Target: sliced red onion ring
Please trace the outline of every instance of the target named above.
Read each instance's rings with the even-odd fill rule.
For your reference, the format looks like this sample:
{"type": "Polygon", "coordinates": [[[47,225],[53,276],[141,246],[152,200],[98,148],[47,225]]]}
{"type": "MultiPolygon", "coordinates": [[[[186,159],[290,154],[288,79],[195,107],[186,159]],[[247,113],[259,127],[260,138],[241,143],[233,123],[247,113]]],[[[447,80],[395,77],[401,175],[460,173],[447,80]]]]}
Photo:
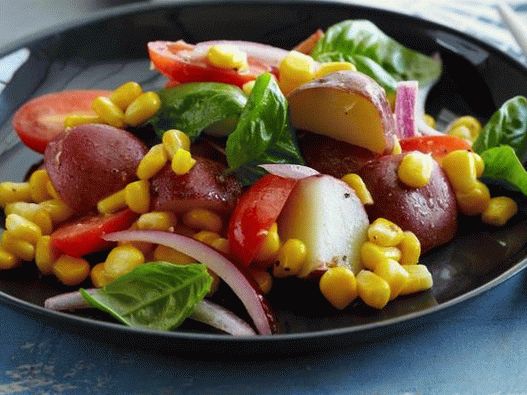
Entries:
{"type": "MultiPolygon", "coordinates": [[[[84,309],[91,307],[78,290],[74,292],[71,292],[62,294],[46,299],[43,306],[47,309],[58,311],[70,311],[84,309]]],[[[93,293],[97,290],[94,288],[85,290],[89,293],[93,293]]]]}
{"type": "Polygon", "coordinates": [[[263,164],[258,166],[261,167],[271,174],[282,177],[294,179],[299,180],[311,176],[321,174],[316,170],[306,166],[294,164],[263,164]]]}
{"type": "Polygon", "coordinates": [[[425,110],[425,106],[426,100],[433,84],[430,84],[419,88],[417,101],[416,108],[416,121],[418,132],[422,135],[429,136],[436,135],[440,135],[444,133],[442,133],[434,128],[430,127],[424,120],[425,110]]]}
{"type": "Polygon", "coordinates": [[[273,331],[275,321],[262,294],[254,288],[252,284],[236,266],[217,251],[194,239],[177,234],[159,231],[122,231],[105,235],[103,238],[108,241],[140,241],[158,244],[175,249],[198,260],[217,274],[235,293],[244,305],[254,322],[255,326],[260,334],[267,335],[271,335],[273,331]]]}
{"type": "Polygon", "coordinates": [[[395,104],[395,115],[398,134],[400,138],[404,138],[413,137],[418,135],[416,123],[416,109],[418,93],[418,81],[402,81],[397,84],[395,104]]]}

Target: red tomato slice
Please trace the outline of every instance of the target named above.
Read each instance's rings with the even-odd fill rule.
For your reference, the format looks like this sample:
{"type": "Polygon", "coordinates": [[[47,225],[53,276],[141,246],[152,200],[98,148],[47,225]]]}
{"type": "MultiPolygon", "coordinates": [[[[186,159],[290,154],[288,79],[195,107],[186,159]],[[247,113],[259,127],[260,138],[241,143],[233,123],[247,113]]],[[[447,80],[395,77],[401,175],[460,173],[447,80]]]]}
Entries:
{"type": "Polygon", "coordinates": [[[94,99],[99,96],[109,96],[112,92],[104,90],[72,90],[48,94],[38,97],[27,102],[15,113],[13,120],[13,126],[23,143],[30,148],[38,152],[43,153],[48,143],[57,135],[64,131],[64,120],[66,116],[73,113],[81,115],[96,115],[91,109],[91,104],[94,99]]]}
{"type": "Polygon", "coordinates": [[[241,197],[231,217],[228,232],[228,236],[231,254],[244,266],[248,266],[252,261],[261,247],[267,232],[271,226],[276,220],[282,209],[287,199],[297,182],[297,180],[289,179],[269,174],[263,177],[250,187],[241,197]]]}
{"type": "Polygon", "coordinates": [[[51,236],[53,246],[68,255],[75,257],[79,257],[102,250],[110,246],[112,244],[100,238],[105,234],[122,230],[128,229],[137,218],[137,214],[128,209],[116,213],[104,216],[102,215],[91,215],[83,217],[73,222],[66,223],[53,232],[51,236]]]}
{"type": "Polygon", "coordinates": [[[230,69],[224,69],[212,66],[206,61],[206,45],[196,46],[188,44],[181,40],[176,42],[158,41],[148,43],[148,49],[150,58],[157,70],[168,77],[169,79],[178,81],[182,83],[189,82],[201,82],[205,81],[214,82],[219,82],[236,85],[240,87],[247,82],[253,80],[259,75],[263,73],[272,71],[272,67],[252,57],[248,56],[249,70],[241,73],[230,69]]]}
{"type": "Polygon", "coordinates": [[[447,135],[436,135],[432,136],[425,136],[405,138],[400,140],[400,144],[403,151],[419,151],[425,153],[431,153],[434,158],[439,161],[450,152],[456,150],[471,150],[471,145],[465,140],[455,136],[447,135]]]}

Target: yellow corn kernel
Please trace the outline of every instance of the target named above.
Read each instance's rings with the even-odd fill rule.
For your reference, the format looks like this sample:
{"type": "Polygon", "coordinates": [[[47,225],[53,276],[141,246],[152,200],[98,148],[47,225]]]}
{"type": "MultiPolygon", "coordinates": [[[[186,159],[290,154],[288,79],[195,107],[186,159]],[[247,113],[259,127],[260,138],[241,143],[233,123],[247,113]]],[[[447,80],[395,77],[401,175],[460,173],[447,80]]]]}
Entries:
{"type": "Polygon", "coordinates": [[[112,282],[112,279],[107,276],[105,270],[105,266],[104,262],[100,263],[99,263],[92,267],[90,274],[90,276],[93,286],[97,288],[101,288],[107,285],[112,282]]]}
{"type": "Polygon", "coordinates": [[[35,250],[35,261],[36,265],[42,274],[46,275],[51,274],[53,269],[53,265],[58,257],[58,253],[54,248],[50,236],[41,236],[37,242],[35,250]]]}
{"type": "Polygon", "coordinates": [[[210,245],[211,247],[220,252],[227,255],[230,253],[230,246],[228,240],[225,238],[220,237],[212,241],[210,245]]]}
{"type": "Polygon", "coordinates": [[[356,278],[358,295],[366,305],[378,309],[382,309],[389,302],[391,291],[388,282],[373,272],[365,270],[361,270],[356,278]]]}
{"type": "Polygon", "coordinates": [[[184,175],[188,173],[196,163],[196,159],[193,159],[190,152],[180,147],[176,152],[173,157],[171,165],[173,172],[177,175],[184,175]]]}
{"type": "Polygon", "coordinates": [[[52,199],[43,202],[39,204],[50,216],[54,224],[57,224],[65,221],[71,217],[75,212],[65,203],[59,199],[52,199]]]}
{"type": "Polygon", "coordinates": [[[60,196],[56,190],[52,182],[50,180],[46,185],[46,189],[49,196],[54,199],[60,199],[60,196]]]}
{"type": "Polygon", "coordinates": [[[116,105],[123,111],[137,98],[143,93],[141,86],[136,82],[131,81],[121,85],[114,90],[110,96],[110,100],[116,105]]]}
{"type": "Polygon", "coordinates": [[[162,169],[166,163],[168,159],[167,154],[163,145],[159,144],[152,147],[142,159],[139,164],[137,170],[137,175],[139,179],[144,180],[150,179],[162,169]]]}
{"type": "Polygon", "coordinates": [[[31,189],[29,183],[25,182],[20,183],[10,182],[2,182],[0,185],[0,206],[4,208],[6,204],[16,202],[31,202],[31,189]]]}
{"type": "Polygon", "coordinates": [[[461,125],[451,129],[448,132],[449,135],[461,138],[471,143],[473,142],[472,137],[470,133],[470,130],[466,127],[461,125]]]}
{"type": "Polygon", "coordinates": [[[209,231],[201,231],[199,232],[194,234],[193,237],[196,240],[200,241],[205,244],[210,245],[216,240],[222,237],[217,233],[209,231]]]}
{"type": "Polygon", "coordinates": [[[35,254],[35,248],[32,244],[27,241],[16,238],[10,231],[5,231],[2,235],[1,242],[1,246],[7,251],[24,261],[33,261],[35,254]]]}
{"type": "Polygon", "coordinates": [[[221,280],[219,276],[215,273],[209,269],[208,272],[208,274],[212,277],[212,281],[210,289],[208,293],[207,294],[209,297],[213,295],[218,289],[221,282],[221,280]]]}
{"type": "Polygon", "coordinates": [[[102,214],[110,214],[118,211],[126,207],[125,190],[123,189],[101,200],[97,203],[97,207],[98,211],[102,214]]]}
{"type": "Polygon", "coordinates": [[[345,308],[356,299],[358,295],[357,286],[357,282],[354,273],[349,269],[345,267],[331,267],[324,273],[320,279],[319,286],[321,292],[328,302],[336,308],[340,310],[345,308]]]}
{"type": "Polygon", "coordinates": [[[4,249],[5,248],[0,247],[0,270],[9,270],[15,268],[20,265],[20,260],[13,254],[4,249]]]}
{"type": "Polygon", "coordinates": [[[434,128],[436,127],[436,122],[433,116],[432,116],[428,114],[424,114],[423,119],[424,121],[429,127],[434,128]]]}
{"type": "Polygon", "coordinates": [[[401,147],[399,139],[394,134],[393,138],[393,142],[394,142],[392,150],[392,155],[398,155],[402,153],[402,147],[401,147]]]}
{"type": "Polygon", "coordinates": [[[433,279],[431,274],[428,270],[426,266],[422,265],[404,265],[403,268],[408,272],[409,276],[407,281],[404,287],[400,293],[400,295],[406,295],[430,289],[433,285],[433,279]]]}
{"type": "Polygon", "coordinates": [[[280,81],[284,80],[297,82],[299,85],[313,79],[316,74],[316,64],[311,56],[295,51],[290,51],[282,60],[279,66],[280,81]]]}
{"type": "Polygon", "coordinates": [[[489,205],[490,199],[490,193],[486,185],[479,181],[477,181],[475,186],[471,190],[467,192],[456,192],[456,199],[459,211],[463,214],[470,216],[474,215],[478,215],[482,213],[486,210],[489,205]]]}
{"type": "Polygon", "coordinates": [[[130,245],[121,245],[112,249],[108,255],[104,264],[104,270],[106,275],[113,280],[132,271],[136,267],[144,263],[145,259],[143,253],[138,249],[130,245]]]}
{"type": "Polygon", "coordinates": [[[131,126],[138,126],[144,123],[154,116],[159,110],[161,105],[161,101],[157,93],[153,92],[146,92],[137,97],[127,108],[124,117],[126,123],[131,126]]]}
{"type": "Polygon", "coordinates": [[[451,184],[456,192],[467,192],[474,188],[477,181],[475,159],[473,155],[468,150],[455,150],[446,155],[442,160],[441,165],[451,184]]]}
{"type": "Polygon", "coordinates": [[[242,89],[244,93],[249,97],[252,92],[252,90],[255,84],[255,80],[253,80],[248,82],[244,84],[243,83],[242,89]]]}
{"type": "Polygon", "coordinates": [[[70,114],[65,117],[64,122],[64,128],[70,128],[86,124],[99,123],[103,123],[103,121],[98,115],[78,114],[70,114]]]}
{"type": "Polygon", "coordinates": [[[32,173],[29,180],[29,183],[31,191],[31,197],[34,202],[39,203],[43,201],[47,200],[51,198],[48,193],[47,188],[47,184],[50,180],[47,171],[43,169],[39,169],[32,173]]]}
{"type": "Polygon", "coordinates": [[[93,100],[92,104],[92,108],[95,113],[101,118],[103,122],[111,126],[118,128],[123,128],[125,125],[125,115],[122,110],[107,97],[100,96],[93,100]]]}
{"type": "Polygon", "coordinates": [[[485,223],[496,226],[502,226],[506,224],[518,211],[518,207],[515,201],[508,197],[502,196],[498,196],[490,199],[488,206],[482,214],[482,221],[485,223]]]}
{"type": "Polygon", "coordinates": [[[272,287],[273,281],[271,274],[267,271],[254,269],[250,269],[249,271],[251,276],[258,285],[262,293],[266,294],[269,293],[272,287]]]}
{"type": "Polygon", "coordinates": [[[349,62],[345,62],[329,62],[320,64],[318,70],[316,71],[315,78],[321,78],[332,73],[340,71],[357,71],[355,65],[349,62]]]}
{"type": "Polygon", "coordinates": [[[41,229],[41,233],[44,235],[50,234],[53,230],[53,224],[52,219],[49,213],[43,208],[39,204],[22,202],[8,203],[5,208],[5,215],[7,216],[11,214],[17,214],[25,218],[34,223],[41,229]]]}
{"type": "Polygon", "coordinates": [[[228,44],[219,44],[217,45],[213,45],[208,49],[207,58],[210,64],[216,67],[225,69],[246,70],[248,66],[247,54],[236,47],[236,46],[228,44]]]}
{"type": "Polygon", "coordinates": [[[469,141],[475,141],[479,135],[481,131],[482,127],[480,122],[475,118],[471,116],[463,116],[458,118],[449,126],[448,130],[448,134],[452,134],[449,132],[459,127],[463,127],[467,129],[469,134],[469,141]]]}
{"type": "Polygon", "coordinates": [[[392,259],[398,262],[401,258],[401,251],[396,247],[383,247],[378,245],[371,242],[364,242],[361,247],[361,262],[364,267],[370,270],[374,270],[378,262],[388,259],[392,259]]]}
{"type": "Polygon", "coordinates": [[[15,238],[26,241],[34,245],[42,235],[40,228],[35,224],[27,219],[17,214],[9,214],[6,218],[5,224],[6,228],[15,238]]]}
{"type": "Polygon", "coordinates": [[[390,288],[390,300],[395,299],[400,293],[404,287],[409,277],[408,273],[399,262],[393,260],[388,259],[382,261],[377,264],[374,273],[381,277],[389,284],[390,288]]]}
{"type": "Polygon", "coordinates": [[[414,188],[418,188],[426,186],[430,180],[433,166],[433,160],[431,156],[420,152],[412,152],[405,155],[399,165],[398,174],[400,181],[409,186],[414,188]]]}
{"type": "Polygon", "coordinates": [[[301,240],[295,239],[288,239],[280,249],[278,255],[278,260],[273,268],[273,275],[276,277],[281,277],[294,276],[300,273],[305,261],[307,252],[305,244],[301,240]]]}
{"type": "Polygon", "coordinates": [[[191,143],[188,135],[181,131],[176,129],[173,129],[165,131],[162,137],[162,142],[165,149],[167,153],[169,158],[172,158],[180,148],[182,148],[187,151],[190,151],[190,147],[191,143]]]}
{"type": "Polygon", "coordinates": [[[481,156],[474,152],[471,152],[472,157],[473,155],[475,165],[476,173],[476,177],[479,178],[483,175],[485,166],[484,163],[483,158],[482,160],[481,156]]]}
{"type": "Polygon", "coordinates": [[[414,233],[406,230],[403,234],[403,238],[397,247],[401,252],[400,264],[405,265],[413,265],[418,263],[420,257],[421,251],[421,245],[419,240],[414,233]]]}
{"type": "Polygon", "coordinates": [[[404,236],[402,229],[394,223],[384,218],[377,218],[368,228],[368,237],[371,242],[384,247],[392,247],[396,246],[403,240],[404,236]]]}
{"type": "Polygon", "coordinates": [[[278,254],[280,247],[280,240],[278,232],[277,223],[273,223],[268,231],[260,249],[255,257],[255,261],[260,262],[269,262],[275,260],[278,254]]]}
{"type": "Polygon", "coordinates": [[[198,262],[193,258],[176,250],[162,245],[158,245],[155,249],[153,254],[155,261],[163,261],[172,263],[177,264],[188,264],[198,262]]]}
{"type": "Polygon", "coordinates": [[[373,199],[370,193],[361,177],[357,174],[353,173],[350,173],[345,175],[342,179],[348,186],[354,190],[357,196],[363,205],[369,205],[373,204],[373,199]]]}
{"type": "Polygon", "coordinates": [[[223,227],[223,223],[221,217],[217,214],[210,210],[206,209],[199,208],[197,209],[193,209],[189,211],[183,215],[183,223],[187,226],[194,229],[201,230],[206,230],[214,232],[219,233],[223,227]]]}
{"type": "Polygon", "coordinates": [[[136,213],[143,214],[148,212],[150,207],[150,191],[149,182],[146,180],[140,180],[131,183],[126,186],[124,190],[125,192],[125,203],[130,209],[136,213]]]}
{"type": "Polygon", "coordinates": [[[141,215],[137,221],[137,225],[138,229],[143,230],[151,230],[168,231],[172,231],[175,227],[177,223],[177,218],[175,214],[171,212],[154,211],[141,215]]]}
{"type": "Polygon", "coordinates": [[[61,255],[53,265],[52,269],[53,273],[61,283],[70,286],[74,286],[83,282],[90,275],[90,265],[85,259],[72,257],[67,255],[61,255]]]}

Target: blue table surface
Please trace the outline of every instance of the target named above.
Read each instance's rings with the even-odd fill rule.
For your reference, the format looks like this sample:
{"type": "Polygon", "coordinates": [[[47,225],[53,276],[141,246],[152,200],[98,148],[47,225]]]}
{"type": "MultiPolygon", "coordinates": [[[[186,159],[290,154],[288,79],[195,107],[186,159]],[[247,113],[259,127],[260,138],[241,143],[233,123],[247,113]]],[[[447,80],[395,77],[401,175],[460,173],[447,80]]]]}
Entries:
{"type": "MultiPolygon", "coordinates": [[[[523,272],[496,288],[455,308],[438,313],[431,322],[407,332],[373,342],[311,355],[274,358],[252,362],[245,360],[231,361],[181,357],[116,345],[59,329],[5,305],[0,305],[0,393],[229,393],[464,393],[527,393],[527,272],[523,272]]],[[[79,9],[88,12],[109,4],[102,1],[69,2],[60,0],[59,11],[46,12],[50,3],[24,0],[15,2],[0,0],[0,41],[2,45],[20,36],[75,16],[79,9]],[[23,19],[20,12],[30,5],[38,10],[41,17],[33,24],[20,24],[23,19]]]]}

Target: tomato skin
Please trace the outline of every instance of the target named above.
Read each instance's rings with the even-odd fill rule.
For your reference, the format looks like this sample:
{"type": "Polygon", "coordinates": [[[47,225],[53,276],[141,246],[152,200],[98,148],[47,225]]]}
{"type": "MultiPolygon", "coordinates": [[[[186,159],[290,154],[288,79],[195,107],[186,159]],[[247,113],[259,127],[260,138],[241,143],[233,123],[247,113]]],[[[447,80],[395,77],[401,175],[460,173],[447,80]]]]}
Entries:
{"type": "Polygon", "coordinates": [[[112,244],[100,238],[105,234],[127,229],[131,226],[133,222],[137,219],[138,215],[128,209],[113,214],[104,216],[100,215],[89,215],[68,223],[62,225],[53,232],[51,236],[52,243],[54,247],[66,254],[75,257],[79,257],[102,250],[112,245],[112,244]]]}
{"type": "Polygon", "coordinates": [[[94,99],[99,96],[109,96],[112,92],[104,90],[71,90],[43,95],[26,102],[15,114],[12,121],[13,127],[24,144],[31,149],[40,153],[44,152],[48,142],[56,136],[64,131],[64,120],[67,114],[73,113],[87,115],[96,115],[91,108],[91,104],[94,99]]]}
{"type": "Polygon", "coordinates": [[[414,151],[419,151],[425,153],[430,153],[438,162],[451,151],[460,150],[471,150],[471,145],[465,140],[455,136],[447,135],[435,135],[433,136],[423,136],[406,138],[399,141],[403,152],[414,151]]]}
{"type": "Polygon", "coordinates": [[[244,266],[248,266],[253,260],[266,237],[266,233],[273,223],[275,222],[291,192],[297,183],[297,180],[283,178],[275,175],[267,174],[250,187],[241,197],[230,219],[228,233],[231,255],[244,266]]]}

